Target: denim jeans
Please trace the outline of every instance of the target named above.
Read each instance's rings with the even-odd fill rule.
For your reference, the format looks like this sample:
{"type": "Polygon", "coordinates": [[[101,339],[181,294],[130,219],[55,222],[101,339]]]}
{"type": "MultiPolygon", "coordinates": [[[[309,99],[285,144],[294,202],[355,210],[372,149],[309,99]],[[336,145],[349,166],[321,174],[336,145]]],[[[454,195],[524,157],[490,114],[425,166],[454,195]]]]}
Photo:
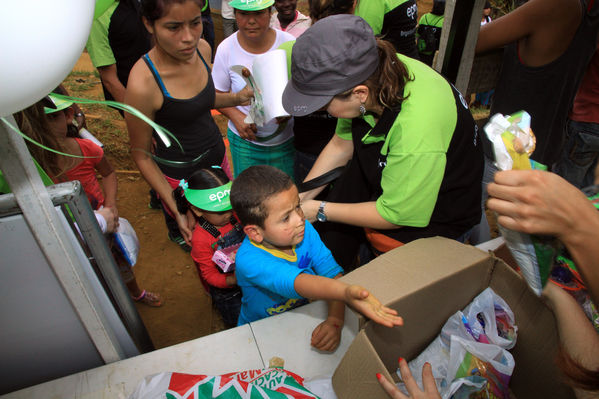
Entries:
{"type": "Polygon", "coordinates": [[[228,328],[236,327],[240,311],[242,294],[240,288],[236,286],[236,287],[224,289],[211,286],[209,286],[213,304],[222,316],[224,324],[228,328]]]}
{"type": "Polygon", "coordinates": [[[567,140],[560,158],[553,168],[553,171],[577,187],[582,188],[593,184],[594,180],[594,173],[599,153],[599,124],[595,123],[577,122],[578,121],[568,120],[567,127],[567,140]]]}

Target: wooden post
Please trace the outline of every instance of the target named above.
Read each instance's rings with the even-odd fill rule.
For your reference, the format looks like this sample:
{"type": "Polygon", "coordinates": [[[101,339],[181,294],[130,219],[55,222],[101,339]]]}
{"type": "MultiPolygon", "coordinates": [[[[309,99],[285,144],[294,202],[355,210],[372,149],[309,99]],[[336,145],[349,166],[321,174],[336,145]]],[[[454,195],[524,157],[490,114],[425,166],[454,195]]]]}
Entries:
{"type": "Polygon", "coordinates": [[[483,8],[485,0],[447,0],[445,8],[444,21],[441,36],[439,52],[435,60],[434,68],[452,82],[461,93],[465,95],[467,91],[474,58],[474,52],[480,28],[483,8]]]}

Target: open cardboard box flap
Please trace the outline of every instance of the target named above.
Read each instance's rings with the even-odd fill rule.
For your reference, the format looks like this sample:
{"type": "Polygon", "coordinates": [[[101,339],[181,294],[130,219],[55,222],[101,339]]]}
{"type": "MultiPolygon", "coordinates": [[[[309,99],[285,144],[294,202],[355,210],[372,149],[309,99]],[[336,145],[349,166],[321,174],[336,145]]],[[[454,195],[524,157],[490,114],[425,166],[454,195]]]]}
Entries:
{"type": "Polygon", "coordinates": [[[553,314],[529,288],[522,278],[501,260],[471,246],[461,244],[453,240],[437,237],[418,240],[389,252],[343,277],[344,282],[359,284],[367,288],[386,305],[396,309],[404,319],[404,326],[390,329],[361,319],[362,328],[337,368],[333,377],[333,387],[339,398],[388,398],[376,380],[375,373],[380,373],[389,378],[395,375],[399,356],[404,357],[409,361],[415,357],[437,336],[446,320],[458,310],[465,308],[482,290],[489,286],[509,304],[515,315],[518,334],[516,346],[510,351],[515,359],[515,368],[510,384],[511,391],[519,398],[574,398],[572,390],[561,382],[554,360],[558,345],[558,337],[553,314]]]}

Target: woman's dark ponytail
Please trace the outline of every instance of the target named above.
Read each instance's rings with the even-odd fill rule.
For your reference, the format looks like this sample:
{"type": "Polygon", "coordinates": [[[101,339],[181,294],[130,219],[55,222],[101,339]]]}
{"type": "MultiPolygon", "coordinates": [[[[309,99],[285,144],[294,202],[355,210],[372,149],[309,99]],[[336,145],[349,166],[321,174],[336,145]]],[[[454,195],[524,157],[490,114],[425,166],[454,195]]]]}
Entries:
{"type": "Polygon", "coordinates": [[[376,39],[380,62],[378,67],[375,72],[365,83],[374,93],[375,97],[382,106],[392,109],[397,109],[407,97],[404,97],[404,92],[405,84],[412,79],[404,63],[400,61],[392,44],[385,40],[378,38],[376,39]]]}

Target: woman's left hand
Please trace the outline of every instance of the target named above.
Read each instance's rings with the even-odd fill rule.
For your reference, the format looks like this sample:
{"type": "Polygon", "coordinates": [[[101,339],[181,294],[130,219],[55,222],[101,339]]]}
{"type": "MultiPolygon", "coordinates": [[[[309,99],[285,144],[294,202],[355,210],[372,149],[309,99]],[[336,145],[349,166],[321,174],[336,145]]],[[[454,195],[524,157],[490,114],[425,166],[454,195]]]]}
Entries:
{"type": "Polygon", "coordinates": [[[236,93],[236,97],[237,101],[241,106],[250,105],[250,100],[254,97],[254,93],[252,89],[248,86],[245,86],[242,90],[236,93]]]}
{"type": "Polygon", "coordinates": [[[424,391],[421,391],[412,375],[405,359],[400,358],[399,365],[402,379],[409,394],[409,396],[404,395],[395,384],[388,380],[382,374],[377,374],[377,378],[379,383],[391,399],[442,399],[437,389],[433,375],[431,366],[429,363],[425,363],[422,370],[422,379],[424,391]]]}
{"type": "Polygon", "coordinates": [[[320,205],[320,201],[314,200],[307,200],[300,203],[301,207],[305,217],[305,219],[312,223],[316,220],[316,216],[320,205]]]}

